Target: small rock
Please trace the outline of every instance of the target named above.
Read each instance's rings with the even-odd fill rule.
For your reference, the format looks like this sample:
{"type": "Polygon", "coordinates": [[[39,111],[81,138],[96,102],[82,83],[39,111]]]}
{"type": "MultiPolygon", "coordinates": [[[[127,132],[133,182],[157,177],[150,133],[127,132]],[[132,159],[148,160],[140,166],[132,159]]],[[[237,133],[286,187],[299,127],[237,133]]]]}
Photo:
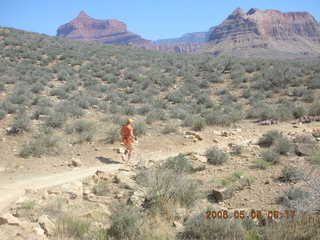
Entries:
{"type": "Polygon", "coordinates": [[[21,225],[21,224],[20,220],[12,215],[12,214],[7,213],[3,215],[0,218],[0,225],[6,224],[11,225],[17,226],[21,225]]]}
{"type": "Polygon", "coordinates": [[[38,218],[38,222],[41,227],[44,231],[46,235],[51,236],[53,236],[55,232],[56,227],[54,223],[50,219],[47,215],[43,215],[38,218]]]}
{"type": "Polygon", "coordinates": [[[190,131],[187,131],[183,134],[187,136],[192,136],[196,138],[196,139],[200,141],[204,139],[198,134],[198,133],[190,131]]]}
{"type": "Polygon", "coordinates": [[[5,172],[7,170],[3,167],[0,167],[0,172],[5,172]]]}
{"type": "Polygon", "coordinates": [[[115,149],[116,152],[120,154],[124,154],[125,153],[125,149],[123,148],[119,148],[115,149]]]}
{"type": "Polygon", "coordinates": [[[175,221],[173,223],[173,227],[175,227],[176,228],[178,232],[183,231],[184,227],[183,224],[179,223],[181,222],[175,221]]]}
{"type": "Polygon", "coordinates": [[[71,165],[71,166],[76,167],[80,167],[82,164],[81,160],[77,158],[72,158],[71,165]]]}

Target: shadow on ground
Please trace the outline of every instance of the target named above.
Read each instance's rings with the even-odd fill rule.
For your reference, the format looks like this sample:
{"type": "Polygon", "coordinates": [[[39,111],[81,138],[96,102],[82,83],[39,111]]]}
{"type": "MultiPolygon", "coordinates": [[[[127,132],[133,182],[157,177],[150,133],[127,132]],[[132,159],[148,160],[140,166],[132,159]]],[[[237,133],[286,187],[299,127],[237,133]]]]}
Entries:
{"type": "Polygon", "coordinates": [[[100,156],[95,158],[103,163],[108,164],[120,164],[122,163],[118,161],[114,161],[113,159],[100,156]]]}

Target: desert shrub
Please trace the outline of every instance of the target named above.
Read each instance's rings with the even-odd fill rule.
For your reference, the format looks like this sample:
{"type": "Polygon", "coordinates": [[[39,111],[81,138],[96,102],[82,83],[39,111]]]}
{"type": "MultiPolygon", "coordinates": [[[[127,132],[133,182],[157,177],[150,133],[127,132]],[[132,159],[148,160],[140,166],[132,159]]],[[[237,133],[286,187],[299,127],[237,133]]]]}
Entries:
{"type": "Polygon", "coordinates": [[[4,91],[5,89],[5,87],[4,83],[1,83],[0,81],[0,92],[4,91]]]}
{"type": "Polygon", "coordinates": [[[308,197],[309,196],[308,192],[306,192],[303,190],[297,187],[292,187],[281,196],[280,196],[278,200],[279,202],[280,203],[289,208],[293,207],[295,204],[295,202],[300,201],[308,197]]]}
{"type": "Polygon", "coordinates": [[[193,167],[190,159],[184,154],[181,154],[180,152],[180,154],[174,157],[172,157],[168,158],[162,166],[164,168],[171,169],[177,172],[178,173],[184,173],[182,172],[190,173],[193,171],[193,167]]]}
{"type": "Polygon", "coordinates": [[[161,132],[164,134],[176,133],[177,131],[177,126],[173,124],[168,124],[170,125],[167,125],[163,128],[161,132]]]}
{"type": "Polygon", "coordinates": [[[39,119],[40,115],[50,115],[51,113],[51,109],[47,107],[39,107],[41,108],[36,109],[34,113],[32,114],[31,119],[35,119],[37,120],[39,119]]]}
{"type": "Polygon", "coordinates": [[[95,123],[91,121],[80,119],[82,120],[77,120],[70,124],[66,126],[66,133],[70,134],[74,133],[78,134],[79,138],[78,137],[78,142],[81,143],[86,141],[89,142],[93,140],[95,133],[96,135],[96,130],[95,123]]]}
{"type": "Polygon", "coordinates": [[[227,161],[228,160],[228,156],[227,153],[223,152],[223,151],[216,147],[210,147],[206,152],[207,162],[214,165],[220,165],[227,161]]]}
{"type": "Polygon", "coordinates": [[[195,118],[192,124],[192,130],[196,131],[200,131],[205,128],[206,124],[205,120],[199,117],[195,118]]]}
{"type": "Polygon", "coordinates": [[[320,219],[319,215],[305,214],[307,215],[295,216],[293,220],[292,218],[287,219],[283,219],[279,222],[276,222],[266,227],[263,231],[264,239],[268,240],[281,239],[300,240],[304,239],[313,240],[317,240],[320,234],[320,229],[319,227],[320,219]]]}
{"type": "Polygon", "coordinates": [[[110,218],[111,222],[111,225],[107,232],[107,236],[113,237],[111,239],[121,240],[125,239],[132,240],[138,240],[143,239],[141,230],[142,230],[143,219],[142,215],[136,207],[124,204],[120,204],[113,207],[112,214],[110,218]]]}
{"type": "Polygon", "coordinates": [[[30,157],[28,156],[40,157],[43,155],[55,155],[60,153],[61,151],[61,144],[60,146],[61,139],[51,133],[41,133],[38,135],[34,136],[32,140],[29,142],[23,145],[20,155],[21,156],[25,158],[30,157]]]}
{"type": "Polygon", "coordinates": [[[241,223],[242,222],[238,220],[220,219],[211,219],[205,220],[205,214],[200,214],[192,217],[186,222],[184,231],[181,234],[179,239],[189,239],[191,240],[196,239],[200,240],[217,239],[234,239],[241,240],[245,239],[245,234],[246,232],[241,223]]]}
{"type": "Polygon", "coordinates": [[[303,106],[299,105],[298,106],[294,106],[294,108],[292,110],[293,117],[297,119],[302,117],[306,115],[306,110],[303,106]]]}
{"type": "Polygon", "coordinates": [[[258,168],[259,169],[265,170],[266,168],[272,164],[272,163],[266,161],[262,159],[259,159],[255,161],[254,167],[258,168]]]}
{"type": "Polygon", "coordinates": [[[51,101],[48,97],[42,96],[36,96],[33,101],[32,104],[35,105],[39,106],[40,107],[51,107],[52,105],[51,101]]]}
{"type": "Polygon", "coordinates": [[[148,169],[143,171],[138,174],[137,178],[137,182],[143,186],[147,187],[147,194],[149,201],[146,207],[150,209],[152,213],[159,213],[162,215],[170,217],[173,212],[173,208],[178,205],[184,207],[191,207],[194,202],[199,198],[199,193],[198,189],[199,185],[197,181],[195,181],[187,176],[182,174],[177,173],[176,170],[159,168],[160,169],[148,169]]]}
{"type": "Polygon", "coordinates": [[[291,104],[287,102],[283,102],[275,109],[276,115],[275,114],[276,119],[283,121],[285,120],[289,120],[293,118],[293,114],[292,111],[294,106],[291,104]]]}
{"type": "Polygon", "coordinates": [[[308,86],[312,89],[320,89],[320,74],[315,76],[314,77],[309,83],[308,86]]]}
{"type": "Polygon", "coordinates": [[[309,111],[309,115],[312,116],[320,116],[320,102],[318,101],[317,101],[311,105],[309,111]]]}
{"type": "Polygon", "coordinates": [[[63,114],[66,116],[78,118],[84,115],[84,111],[80,107],[75,101],[64,101],[60,103],[55,107],[56,112],[58,112],[63,114]]]}
{"type": "Polygon", "coordinates": [[[31,120],[29,116],[25,113],[19,113],[15,118],[11,126],[11,130],[8,132],[11,134],[20,134],[24,132],[29,131],[31,128],[31,120]]]}
{"type": "Polygon", "coordinates": [[[247,118],[256,118],[260,120],[266,120],[273,119],[277,116],[276,115],[273,109],[267,105],[263,103],[257,103],[250,109],[247,115],[247,118]]]}
{"type": "Polygon", "coordinates": [[[9,114],[11,114],[15,113],[19,110],[19,106],[16,104],[14,104],[7,100],[4,100],[1,104],[1,108],[9,114]]]}
{"type": "Polygon", "coordinates": [[[106,135],[105,142],[109,144],[112,144],[116,142],[121,140],[120,129],[120,127],[116,126],[112,126],[114,127],[111,127],[107,130],[106,135]]]}
{"type": "Polygon", "coordinates": [[[49,114],[49,116],[46,120],[45,125],[46,123],[46,126],[54,128],[61,128],[63,126],[67,119],[67,116],[64,114],[60,112],[55,112],[57,113],[53,113],[49,114]]]}
{"type": "Polygon", "coordinates": [[[274,164],[278,163],[280,158],[280,157],[279,153],[269,149],[264,151],[261,154],[262,159],[267,162],[274,164]]]}
{"type": "Polygon", "coordinates": [[[272,149],[276,152],[282,155],[284,155],[288,153],[291,149],[292,144],[291,143],[289,139],[283,136],[276,138],[272,146],[272,149]]]}
{"type": "Polygon", "coordinates": [[[110,187],[108,182],[106,181],[99,181],[98,183],[93,186],[93,193],[98,196],[105,196],[109,194],[110,194],[110,187]]]}
{"type": "Polygon", "coordinates": [[[144,105],[138,108],[137,109],[137,113],[140,115],[145,115],[149,112],[150,112],[151,109],[149,105],[144,105]]]}
{"type": "Polygon", "coordinates": [[[8,113],[2,110],[0,110],[0,120],[4,119],[6,116],[7,114],[8,113]]]}
{"type": "Polygon", "coordinates": [[[240,155],[242,154],[244,150],[244,146],[236,144],[234,145],[232,145],[231,148],[231,154],[236,155],[240,155]]]}
{"type": "Polygon", "coordinates": [[[275,130],[271,130],[266,133],[262,135],[262,136],[258,141],[258,145],[265,147],[270,147],[275,141],[277,139],[281,137],[282,137],[282,135],[279,131],[275,130]]]}
{"type": "Polygon", "coordinates": [[[153,111],[149,112],[146,116],[146,122],[147,124],[151,124],[157,121],[161,120],[165,120],[165,114],[161,111],[153,111]]]}
{"type": "Polygon", "coordinates": [[[71,238],[75,239],[84,240],[86,236],[90,231],[90,222],[87,220],[81,219],[78,217],[70,215],[65,214],[58,218],[56,232],[56,236],[60,239],[71,238]]]}
{"type": "Polygon", "coordinates": [[[136,111],[135,107],[132,105],[131,106],[127,105],[122,108],[122,113],[128,116],[132,116],[135,115],[136,111]]]}
{"type": "Polygon", "coordinates": [[[303,179],[304,175],[303,171],[302,171],[295,167],[284,167],[282,170],[282,176],[280,178],[281,181],[286,182],[298,182],[298,181],[303,179]]]}
{"type": "Polygon", "coordinates": [[[141,120],[138,120],[133,123],[134,131],[134,135],[137,137],[139,137],[145,134],[146,134],[147,127],[146,126],[145,122],[141,120]]]}
{"type": "Polygon", "coordinates": [[[50,91],[50,93],[51,96],[56,96],[61,99],[66,99],[68,97],[68,93],[66,92],[64,88],[57,88],[50,91]]]}
{"type": "Polygon", "coordinates": [[[166,96],[166,99],[170,102],[174,103],[175,104],[181,103],[185,101],[185,98],[182,92],[181,91],[178,91],[170,93],[166,96]]]}
{"type": "Polygon", "coordinates": [[[31,87],[31,92],[35,93],[36,94],[37,94],[43,91],[44,89],[44,85],[39,82],[34,83],[31,87]]]}
{"type": "Polygon", "coordinates": [[[309,157],[309,162],[310,160],[311,164],[318,165],[320,166],[320,150],[316,150],[318,151],[314,151],[312,155],[309,157]]]}

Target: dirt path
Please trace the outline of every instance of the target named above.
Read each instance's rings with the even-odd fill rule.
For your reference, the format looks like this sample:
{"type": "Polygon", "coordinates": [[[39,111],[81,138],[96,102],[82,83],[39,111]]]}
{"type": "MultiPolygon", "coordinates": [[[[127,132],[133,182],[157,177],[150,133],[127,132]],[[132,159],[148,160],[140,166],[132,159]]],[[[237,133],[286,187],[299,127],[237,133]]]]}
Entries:
{"type": "Polygon", "coordinates": [[[68,171],[61,173],[54,174],[46,176],[36,177],[31,178],[21,181],[16,182],[12,184],[6,185],[0,184],[0,213],[7,209],[10,205],[13,202],[21,196],[24,195],[26,189],[35,190],[55,186],[79,180],[94,174],[96,170],[100,170],[111,173],[116,171],[126,166],[122,164],[109,164],[107,165],[101,166],[82,169],[75,169],[71,171],[68,171]]]}

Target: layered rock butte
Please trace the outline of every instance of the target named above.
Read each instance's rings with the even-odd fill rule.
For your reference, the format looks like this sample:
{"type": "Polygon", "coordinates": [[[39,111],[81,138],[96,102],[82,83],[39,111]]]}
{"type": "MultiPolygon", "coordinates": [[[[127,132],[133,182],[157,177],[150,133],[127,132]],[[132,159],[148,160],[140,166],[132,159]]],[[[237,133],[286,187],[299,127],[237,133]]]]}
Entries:
{"type": "Polygon", "coordinates": [[[250,9],[246,14],[242,9],[238,8],[221,24],[210,29],[209,34],[209,44],[212,50],[216,50],[218,54],[225,51],[241,54],[245,54],[243,50],[247,50],[247,54],[250,55],[250,50],[254,49],[257,50],[262,49],[280,52],[290,54],[311,55],[320,53],[320,25],[313,16],[306,12],[293,12],[285,13],[275,10],[270,10],[262,11],[258,9],[250,9]]]}
{"type": "Polygon", "coordinates": [[[57,32],[57,36],[67,38],[73,40],[78,40],[88,42],[92,42],[106,44],[124,45],[135,44],[147,44],[151,42],[151,41],[144,39],[140,36],[127,30],[127,25],[120,21],[115,19],[107,20],[99,20],[89,17],[85,11],[81,11],[79,15],[74,19],[70,22],[63,25],[58,28],[57,32]]]}

